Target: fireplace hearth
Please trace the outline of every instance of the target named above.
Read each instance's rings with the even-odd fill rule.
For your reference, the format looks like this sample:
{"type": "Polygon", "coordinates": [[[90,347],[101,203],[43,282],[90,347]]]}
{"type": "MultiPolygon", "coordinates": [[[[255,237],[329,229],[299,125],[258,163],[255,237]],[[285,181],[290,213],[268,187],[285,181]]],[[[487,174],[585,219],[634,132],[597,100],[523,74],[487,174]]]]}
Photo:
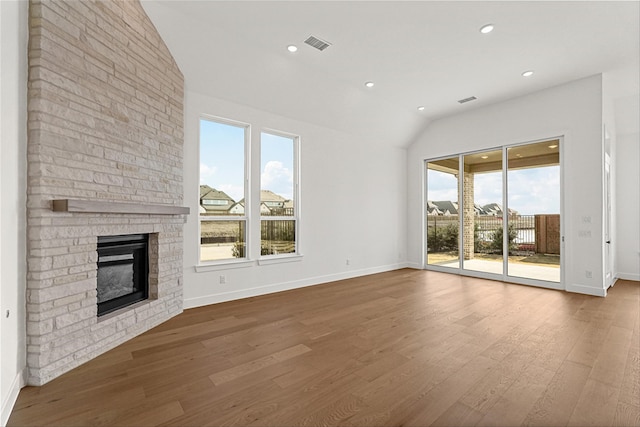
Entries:
{"type": "Polygon", "coordinates": [[[149,273],[148,234],[135,234],[133,235],[103,236],[98,237],[97,288],[97,303],[98,309],[97,313],[99,317],[148,298],[149,292],[148,279],[149,273]]]}

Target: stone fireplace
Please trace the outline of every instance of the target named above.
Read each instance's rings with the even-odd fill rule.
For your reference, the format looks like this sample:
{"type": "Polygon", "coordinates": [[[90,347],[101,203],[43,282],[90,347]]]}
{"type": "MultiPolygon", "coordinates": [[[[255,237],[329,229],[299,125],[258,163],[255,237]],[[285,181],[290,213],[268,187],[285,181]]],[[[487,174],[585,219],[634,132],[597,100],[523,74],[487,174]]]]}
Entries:
{"type": "Polygon", "coordinates": [[[98,254],[97,269],[97,315],[100,317],[127,307],[131,305],[148,299],[148,275],[150,258],[148,251],[149,234],[131,234],[129,235],[105,236],[98,236],[97,250],[98,254]]]}
{"type": "Polygon", "coordinates": [[[27,342],[28,385],[40,385],[182,312],[182,263],[183,227],[188,209],[183,207],[183,75],[138,1],[34,1],[30,2],[28,110],[28,209],[27,342]],[[99,299],[98,294],[99,241],[105,236],[147,236],[146,296],[98,316],[99,299]]]}

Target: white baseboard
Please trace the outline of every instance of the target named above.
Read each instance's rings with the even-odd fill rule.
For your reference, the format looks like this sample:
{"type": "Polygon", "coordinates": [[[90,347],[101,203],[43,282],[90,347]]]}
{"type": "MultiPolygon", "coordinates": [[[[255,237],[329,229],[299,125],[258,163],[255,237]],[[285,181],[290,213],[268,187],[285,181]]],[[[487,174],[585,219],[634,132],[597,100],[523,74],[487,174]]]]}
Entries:
{"type": "Polygon", "coordinates": [[[417,262],[407,262],[406,265],[407,268],[417,269],[422,270],[424,266],[417,262]]]}
{"type": "Polygon", "coordinates": [[[400,263],[395,264],[343,272],[293,281],[261,286],[234,291],[220,293],[194,298],[189,298],[184,300],[184,309],[193,308],[218,303],[262,295],[326,283],[341,280],[390,271],[396,270],[409,267],[408,263],[400,263]]]}
{"type": "Polygon", "coordinates": [[[2,403],[2,408],[0,417],[0,426],[6,426],[20,391],[25,385],[25,371],[23,370],[17,374],[12,383],[8,394],[5,398],[2,403]]]}
{"type": "Polygon", "coordinates": [[[640,281],[640,274],[636,273],[620,273],[620,272],[616,274],[616,278],[626,280],[636,281],[640,281]]]}
{"type": "Polygon", "coordinates": [[[606,290],[602,288],[597,288],[576,284],[567,284],[566,291],[571,292],[595,296],[604,297],[606,296],[606,290]]]}

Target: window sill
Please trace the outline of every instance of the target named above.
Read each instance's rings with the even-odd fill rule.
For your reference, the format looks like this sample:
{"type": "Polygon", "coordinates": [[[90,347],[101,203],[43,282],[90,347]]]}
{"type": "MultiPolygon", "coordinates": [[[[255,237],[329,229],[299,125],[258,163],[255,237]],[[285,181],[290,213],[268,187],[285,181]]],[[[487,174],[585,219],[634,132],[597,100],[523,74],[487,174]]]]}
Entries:
{"type": "Polygon", "coordinates": [[[258,261],[258,265],[268,265],[281,263],[296,262],[302,261],[305,255],[299,254],[288,254],[284,255],[277,255],[266,257],[260,258],[258,261]]]}
{"type": "Polygon", "coordinates": [[[239,261],[226,261],[207,264],[199,264],[195,266],[195,271],[199,273],[204,272],[242,268],[250,267],[255,265],[255,261],[251,260],[241,260],[239,261]]]}

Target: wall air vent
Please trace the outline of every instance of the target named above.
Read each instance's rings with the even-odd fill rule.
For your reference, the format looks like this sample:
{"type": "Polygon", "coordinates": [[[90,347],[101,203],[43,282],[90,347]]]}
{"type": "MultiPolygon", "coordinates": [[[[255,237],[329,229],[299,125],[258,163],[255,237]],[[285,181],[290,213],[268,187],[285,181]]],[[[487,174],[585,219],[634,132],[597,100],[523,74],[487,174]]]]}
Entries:
{"type": "Polygon", "coordinates": [[[305,43],[321,51],[325,50],[327,47],[331,46],[331,44],[314,36],[310,35],[305,41],[305,43]]]}
{"type": "Polygon", "coordinates": [[[463,104],[468,102],[473,101],[477,99],[475,96],[470,96],[472,97],[465,98],[457,101],[458,103],[463,104]]]}

